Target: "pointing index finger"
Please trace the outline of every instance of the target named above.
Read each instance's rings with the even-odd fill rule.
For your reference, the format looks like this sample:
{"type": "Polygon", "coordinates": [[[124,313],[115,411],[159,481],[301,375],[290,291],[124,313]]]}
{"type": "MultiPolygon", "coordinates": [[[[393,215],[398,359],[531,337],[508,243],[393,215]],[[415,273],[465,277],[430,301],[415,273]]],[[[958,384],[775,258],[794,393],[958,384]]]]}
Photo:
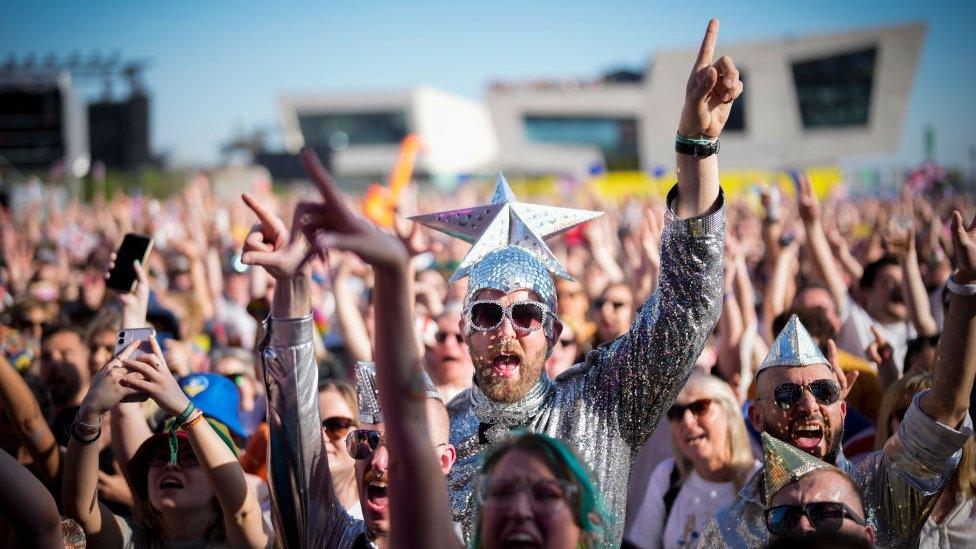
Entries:
{"type": "Polygon", "coordinates": [[[711,65],[717,39],[719,28],[719,23],[718,19],[711,19],[709,23],[701,45],[698,57],[696,64],[696,68],[704,68],[711,65]]]}
{"type": "Polygon", "coordinates": [[[242,198],[245,203],[255,214],[259,219],[263,227],[271,227],[274,223],[274,216],[254,197],[247,193],[242,193],[242,198]]]}

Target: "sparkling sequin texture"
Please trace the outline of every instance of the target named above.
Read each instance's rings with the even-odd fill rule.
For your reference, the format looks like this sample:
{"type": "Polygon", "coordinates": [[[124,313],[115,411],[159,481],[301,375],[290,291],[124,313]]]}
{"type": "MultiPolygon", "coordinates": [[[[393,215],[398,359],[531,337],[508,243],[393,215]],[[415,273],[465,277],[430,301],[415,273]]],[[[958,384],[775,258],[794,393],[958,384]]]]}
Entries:
{"type": "Polygon", "coordinates": [[[788,484],[797,480],[816,470],[823,469],[830,469],[837,470],[837,468],[764,432],[762,435],[764,483],[766,501],[771,501],[776,492],[788,484]]]}
{"type": "Polygon", "coordinates": [[[794,314],[789,319],[770,347],[769,351],[758,369],[761,370],[776,366],[803,366],[817,364],[829,364],[815,341],[800,321],[798,316],[794,314]]]}
{"type": "MultiPolygon", "coordinates": [[[[628,333],[590,352],[583,362],[553,381],[543,375],[522,400],[508,405],[492,401],[476,387],[461,393],[447,405],[451,418],[451,440],[459,455],[448,481],[454,519],[464,526],[465,536],[469,541],[473,522],[473,482],[484,450],[516,428],[545,433],[573,444],[594,473],[612,519],[610,544],[619,546],[623,528],[628,476],[635,456],[686,381],[709,333],[717,321],[721,306],[725,226],[723,206],[709,215],[691,220],[678,220],[670,210],[662,239],[662,271],[658,289],[640,309],[628,333]]],[[[673,190],[667,202],[671,204],[677,193],[673,190]]]]}
{"type": "MultiPolygon", "coordinates": [[[[847,473],[861,491],[867,520],[875,529],[877,547],[903,548],[916,547],[920,530],[959,462],[963,444],[973,435],[972,422],[968,415],[958,429],[949,428],[928,417],[918,405],[924,392],[916,395],[895,435],[887,441],[884,449],[873,452],[853,463],[839,455],[836,465],[847,473]]],[[[763,473],[761,468],[742,489],[732,503],[718,512],[702,531],[700,547],[761,547],[766,545],[769,535],[764,522],[763,473]]]]}
{"type": "Polygon", "coordinates": [[[499,174],[492,197],[488,205],[411,217],[412,220],[473,244],[450,279],[452,283],[468,275],[470,271],[490,254],[505,247],[514,246],[526,251],[555,275],[565,278],[571,278],[545,243],[543,239],[553,237],[602,214],[601,212],[531,204],[518,202],[503,176],[499,174]]]}

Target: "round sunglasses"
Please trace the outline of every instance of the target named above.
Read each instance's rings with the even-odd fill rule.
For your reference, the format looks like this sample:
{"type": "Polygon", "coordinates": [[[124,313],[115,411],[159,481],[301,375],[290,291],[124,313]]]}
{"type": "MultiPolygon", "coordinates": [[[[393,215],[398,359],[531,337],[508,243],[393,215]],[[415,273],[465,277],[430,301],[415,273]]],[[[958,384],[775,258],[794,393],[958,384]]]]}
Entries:
{"type": "Polygon", "coordinates": [[[371,458],[380,444],[385,444],[385,435],[379,431],[368,429],[356,429],[349,432],[346,438],[346,448],[351,457],[357,460],[362,460],[371,458]]]}
{"type": "Polygon", "coordinates": [[[816,502],[803,505],[784,505],[772,507],[765,511],[765,522],[770,533],[777,535],[789,535],[796,530],[802,517],[806,516],[813,528],[819,531],[834,531],[840,528],[845,518],[849,519],[862,526],[866,525],[866,520],[845,504],[840,502],[816,502]]]}
{"type": "Polygon", "coordinates": [[[469,305],[467,315],[469,323],[474,329],[484,332],[491,331],[498,328],[502,324],[504,317],[508,318],[515,329],[524,332],[531,332],[542,328],[548,314],[552,314],[544,304],[533,301],[522,301],[513,303],[504,307],[499,301],[491,300],[479,300],[473,302],[469,305]]]}
{"type": "Polygon", "coordinates": [[[518,479],[493,478],[489,475],[481,475],[478,479],[475,491],[477,501],[485,507],[502,508],[508,508],[515,504],[516,499],[521,492],[527,493],[531,508],[537,513],[548,514],[558,511],[576,491],[576,486],[564,480],[552,479],[540,479],[529,481],[518,479]]]}
{"type": "MultiPolygon", "coordinates": [[[[820,379],[804,384],[789,382],[778,385],[774,390],[772,399],[781,410],[789,410],[801,400],[805,391],[809,391],[820,405],[830,405],[836,403],[840,396],[840,386],[836,381],[827,379],[820,379]]],[[[760,397],[756,400],[770,399],[768,397],[760,397]]]]}

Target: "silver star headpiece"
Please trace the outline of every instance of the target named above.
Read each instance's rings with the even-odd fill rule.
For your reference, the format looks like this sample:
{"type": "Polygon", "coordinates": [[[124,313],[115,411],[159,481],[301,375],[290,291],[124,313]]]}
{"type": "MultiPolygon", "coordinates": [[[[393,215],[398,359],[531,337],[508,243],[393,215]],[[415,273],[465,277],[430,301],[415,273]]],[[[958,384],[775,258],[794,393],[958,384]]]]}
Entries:
{"type": "Polygon", "coordinates": [[[517,200],[504,177],[500,172],[490,202],[486,205],[410,217],[415,221],[472,244],[471,248],[450,279],[452,283],[468,275],[472,267],[494,252],[510,246],[521,248],[545,266],[548,271],[563,278],[572,279],[545,243],[545,239],[561,234],[576,226],[599,216],[602,212],[524,203],[517,200]]]}
{"type": "Polygon", "coordinates": [[[798,316],[794,314],[789,319],[770,347],[768,352],[756,373],[770,367],[781,366],[804,366],[816,364],[829,364],[816,342],[800,321],[798,316]]]}

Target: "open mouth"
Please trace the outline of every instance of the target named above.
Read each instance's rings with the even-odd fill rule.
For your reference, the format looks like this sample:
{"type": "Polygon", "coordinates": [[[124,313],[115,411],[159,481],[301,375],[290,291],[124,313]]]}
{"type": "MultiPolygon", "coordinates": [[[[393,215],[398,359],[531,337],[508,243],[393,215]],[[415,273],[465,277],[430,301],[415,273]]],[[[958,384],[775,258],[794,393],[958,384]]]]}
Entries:
{"type": "Polygon", "coordinates": [[[182,489],[185,485],[177,479],[173,477],[165,477],[160,480],[158,487],[161,489],[182,489]]]}
{"type": "Polygon", "coordinates": [[[541,542],[529,533],[524,531],[517,531],[508,534],[502,541],[501,546],[505,548],[516,549],[538,548],[542,546],[541,542]]]}
{"type": "Polygon", "coordinates": [[[701,444],[707,441],[707,437],[705,434],[685,437],[685,442],[689,445],[694,445],[701,444]]]}
{"type": "Polygon", "coordinates": [[[374,511],[378,511],[386,509],[388,506],[388,502],[387,487],[386,483],[376,482],[372,482],[367,486],[366,491],[367,505],[374,511]]]}
{"type": "Polygon", "coordinates": [[[496,356],[495,356],[492,362],[492,369],[496,376],[503,379],[509,379],[513,377],[517,374],[520,362],[519,356],[508,354],[501,354],[496,356]]]}
{"type": "Polygon", "coordinates": [[[811,454],[815,453],[823,437],[823,430],[821,426],[817,425],[802,425],[794,428],[792,432],[793,445],[802,450],[811,454]]]}

